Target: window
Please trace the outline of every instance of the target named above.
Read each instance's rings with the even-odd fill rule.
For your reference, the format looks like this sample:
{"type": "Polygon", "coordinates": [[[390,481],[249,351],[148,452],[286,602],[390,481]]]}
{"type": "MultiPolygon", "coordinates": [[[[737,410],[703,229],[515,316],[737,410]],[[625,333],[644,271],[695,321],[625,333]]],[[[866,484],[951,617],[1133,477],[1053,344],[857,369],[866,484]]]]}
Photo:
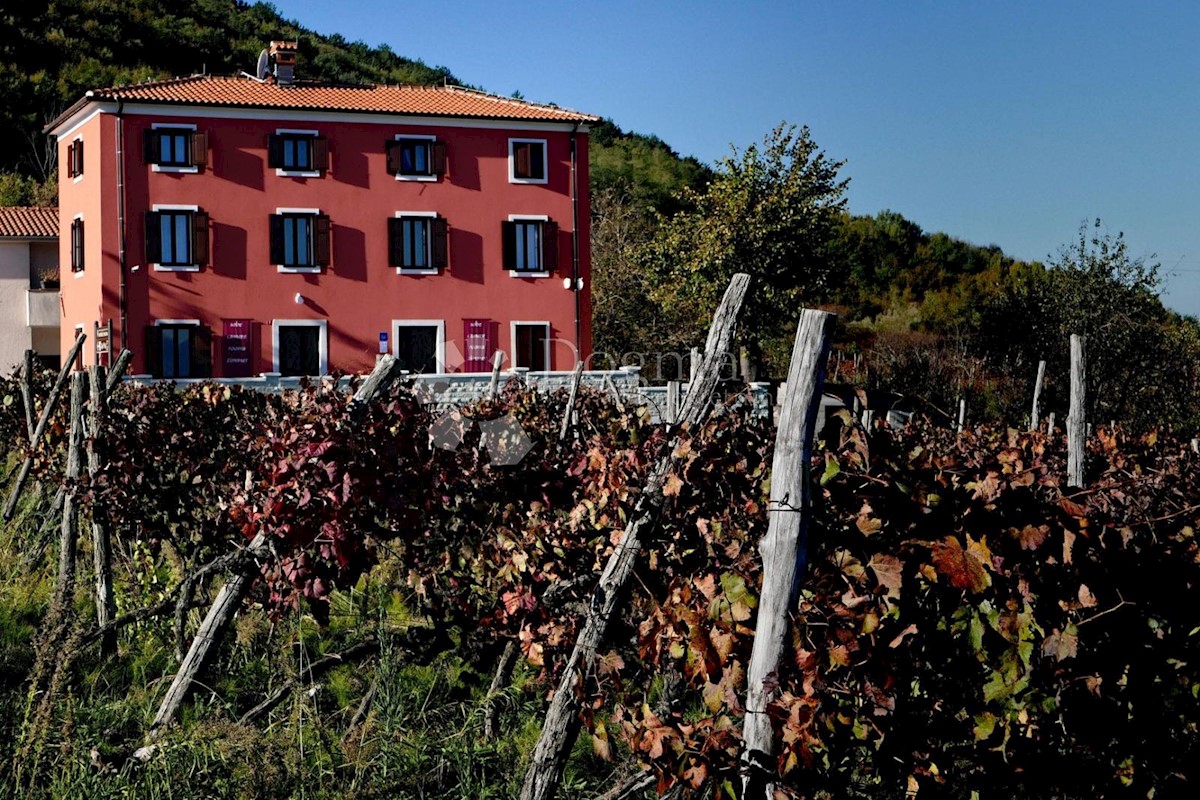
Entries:
{"type": "Polygon", "coordinates": [[[550,343],[550,327],[548,322],[512,322],[512,332],[513,362],[516,367],[523,367],[535,371],[545,371],[549,369],[550,357],[549,347],[550,343]]]}
{"type": "Polygon", "coordinates": [[[544,218],[513,217],[501,224],[504,253],[504,267],[514,275],[532,277],[543,277],[558,266],[558,225],[552,221],[544,218]]]}
{"type": "Polygon", "coordinates": [[[316,271],[330,264],[331,249],[330,234],[331,224],[328,216],[321,215],[317,209],[280,209],[270,220],[270,260],[282,271],[316,271]]]}
{"type": "Polygon", "coordinates": [[[415,373],[436,373],[442,371],[445,358],[444,349],[444,320],[394,320],[393,324],[394,354],[400,368],[415,373]]]}
{"type": "Polygon", "coordinates": [[[325,374],[328,370],[328,347],[327,322],[323,320],[275,320],[273,324],[273,370],[285,376],[313,376],[325,374]]]}
{"type": "Polygon", "coordinates": [[[194,206],[155,206],[153,210],[145,214],[145,261],[153,265],[156,270],[196,271],[209,260],[208,215],[194,206]]]}
{"type": "Polygon", "coordinates": [[[68,145],[67,156],[67,168],[68,176],[76,180],[82,177],[84,170],[84,141],[80,138],[78,138],[68,145]]]}
{"type": "Polygon", "coordinates": [[[495,349],[494,322],[489,319],[464,319],[464,359],[463,372],[489,372],[492,368],[492,360],[495,349]]]}
{"type": "Polygon", "coordinates": [[[70,244],[71,262],[71,268],[73,272],[82,272],[84,269],[84,222],[82,217],[76,217],[71,224],[70,244]]]}
{"type": "Polygon", "coordinates": [[[447,266],[447,224],[445,219],[426,212],[398,212],[395,217],[389,219],[389,263],[401,273],[422,274],[434,274],[447,266]]]}
{"type": "Polygon", "coordinates": [[[212,338],[210,329],[201,325],[196,320],[162,320],[147,328],[147,368],[153,377],[169,379],[207,378],[212,376],[211,361],[212,338]]]}
{"type": "Polygon", "coordinates": [[[395,140],[386,143],[387,166],[388,172],[395,175],[397,179],[420,180],[434,180],[445,173],[445,145],[431,137],[397,136],[395,140]]]}
{"type": "Polygon", "coordinates": [[[193,126],[155,126],[144,132],[144,155],[146,163],[153,164],[155,171],[170,171],[195,172],[207,163],[207,134],[196,130],[193,126]]]}
{"type": "Polygon", "coordinates": [[[509,145],[510,149],[509,158],[510,182],[527,183],[547,183],[547,163],[546,140],[518,139],[509,139],[509,145]]]}
{"type": "Polygon", "coordinates": [[[304,177],[317,177],[328,168],[328,142],[314,131],[279,130],[269,138],[268,149],[268,165],[277,169],[277,174],[304,177]]]}

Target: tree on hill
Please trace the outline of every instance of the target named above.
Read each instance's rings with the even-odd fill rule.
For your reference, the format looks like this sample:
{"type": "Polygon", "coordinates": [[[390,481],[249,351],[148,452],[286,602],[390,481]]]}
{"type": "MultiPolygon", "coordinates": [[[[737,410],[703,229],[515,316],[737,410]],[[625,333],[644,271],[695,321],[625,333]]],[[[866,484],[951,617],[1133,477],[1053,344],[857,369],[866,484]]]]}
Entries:
{"type": "Polygon", "coordinates": [[[744,339],[755,360],[773,374],[785,369],[795,321],[802,304],[820,301],[830,282],[827,248],[845,203],[844,195],[848,182],[837,175],[844,162],[829,159],[812,139],[808,129],[783,124],[766,136],[761,145],[752,145],[719,163],[714,177],[703,191],[684,188],[685,208],[662,221],[644,256],[645,267],[653,278],[651,297],[658,317],[667,322],[668,331],[658,348],[684,350],[703,341],[705,321],[697,309],[714,307],[733,273],[749,271],[754,280],[744,316],[749,322],[744,339]]]}

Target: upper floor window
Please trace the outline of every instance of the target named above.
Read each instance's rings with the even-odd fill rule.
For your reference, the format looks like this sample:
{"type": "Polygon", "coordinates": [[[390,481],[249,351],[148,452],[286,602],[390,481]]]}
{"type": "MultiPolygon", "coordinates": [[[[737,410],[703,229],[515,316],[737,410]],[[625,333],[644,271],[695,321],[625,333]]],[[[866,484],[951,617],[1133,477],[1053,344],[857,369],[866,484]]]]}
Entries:
{"type": "Polygon", "coordinates": [[[390,173],[396,175],[398,179],[421,180],[434,180],[445,173],[445,144],[431,137],[417,136],[397,136],[395,140],[386,143],[387,168],[390,173]]]}
{"type": "Polygon", "coordinates": [[[400,212],[394,217],[389,219],[389,263],[401,273],[434,274],[447,265],[447,223],[445,219],[431,214],[416,212],[400,212]]]}
{"type": "Polygon", "coordinates": [[[156,125],[144,132],[144,155],[146,163],[152,164],[155,171],[195,172],[207,163],[207,134],[196,130],[194,126],[156,125]]]}
{"type": "Polygon", "coordinates": [[[147,212],[145,218],[145,260],[157,270],[196,271],[209,260],[208,215],[195,206],[155,206],[153,211],[147,212]]]}
{"type": "Polygon", "coordinates": [[[268,165],[276,169],[278,174],[308,177],[316,177],[328,169],[328,143],[326,139],[318,136],[316,131],[305,131],[280,129],[270,137],[268,145],[268,165]]]}
{"type": "Polygon", "coordinates": [[[330,232],[330,220],[328,216],[320,214],[318,209],[278,209],[276,214],[270,217],[270,258],[280,271],[316,271],[330,264],[331,249],[330,232]]]}
{"type": "Polygon", "coordinates": [[[84,268],[84,221],[82,217],[77,217],[72,220],[70,234],[70,244],[71,268],[73,272],[81,272],[84,268]]]}
{"type": "Polygon", "coordinates": [[[502,223],[504,257],[504,266],[511,274],[532,277],[545,276],[558,266],[558,227],[556,223],[543,217],[536,218],[513,217],[502,223]]]}
{"type": "Polygon", "coordinates": [[[80,138],[78,138],[68,145],[67,154],[67,167],[68,177],[75,179],[82,177],[84,170],[84,141],[80,138]]]}
{"type": "Polygon", "coordinates": [[[525,183],[546,183],[548,179],[546,141],[531,139],[509,139],[509,160],[510,182],[525,183]]]}

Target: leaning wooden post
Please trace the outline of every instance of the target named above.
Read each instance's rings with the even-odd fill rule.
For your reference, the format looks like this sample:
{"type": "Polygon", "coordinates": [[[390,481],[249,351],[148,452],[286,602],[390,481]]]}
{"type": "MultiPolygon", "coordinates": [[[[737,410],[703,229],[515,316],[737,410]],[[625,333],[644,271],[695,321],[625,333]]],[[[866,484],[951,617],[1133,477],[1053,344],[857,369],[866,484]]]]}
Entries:
{"type": "Polygon", "coordinates": [[[124,374],[130,363],[133,355],[131,351],[123,348],[118,354],[116,358],[113,362],[107,378],[106,389],[106,395],[110,395],[123,378],[124,374]]]}
{"type": "MultiPolygon", "coordinates": [[[[98,627],[102,630],[115,617],[116,611],[112,572],[110,528],[105,508],[93,503],[91,524],[94,568],[96,614],[98,627]]],[[[103,467],[102,433],[105,423],[107,400],[106,368],[100,364],[89,368],[90,402],[88,427],[90,434],[87,447],[88,472],[92,483],[96,481],[103,467]]],[[[116,630],[107,630],[101,639],[101,653],[106,656],[116,654],[116,630]]]]}
{"type": "MultiPolygon", "coordinates": [[[[234,615],[254,580],[257,570],[256,557],[266,552],[267,538],[265,532],[259,531],[247,547],[246,556],[223,585],[196,633],[163,699],[151,725],[150,736],[152,740],[173,719],[214,646],[218,642],[225,628],[234,615]]],[[[350,401],[349,415],[352,422],[361,419],[374,398],[385,391],[400,372],[393,356],[385,355],[378,360],[373,371],[350,401]]]]}
{"type": "Polygon", "coordinates": [[[698,372],[701,359],[701,354],[699,348],[691,347],[689,353],[689,381],[695,378],[698,372]]]}
{"type": "Polygon", "coordinates": [[[498,395],[500,374],[504,355],[503,350],[498,350],[494,353],[493,360],[493,366],[488,391],[488,398],[493,399],[498,395]]]}
{"type": "Polygon", "coordinates": [[[816,418],[823,389],[826,361],[837,316],[812,309],[802,311],[794,343],[788,377],[789,391],[782,407],[773,458],[767,535],[759,543],[764,568],[753,646],[747,677],[747,697],[743,736],[743,800],[772,797],[775,777],[774,732],[766,708],[779,692],[771,678],[777,672],[786,642],[800,576],[805,567],[808,553],[807,534],[811,513],[809,466],[816,418]]]}
{"type": "Polygon", "coordinates": [[[1047,436],[1049,437],[1053,435],[1056,423],[1056,414],[1052,412],[1048,415],[1047,422],[1047,436]]]}
{"type": "Polygon", "coordinates": [[[1030,430],[1038,430],[1040,419],[1040,412],[1039,403],[1046,367],[1046,360],[1040,360],[1038,366],[1033,395],[1031,414],[1031,421],[1030,430]]]}
{"type": "MultiPolygon", "coordinates": [[[[602,573],[587,616],[581,625],[575,645],[564,667],[552,700],[520,794],[521,800],[547,800],[555,795],[568,756],[579,731],[580,692],[576,690],[593,671],[596,653],[606,638],[611,621],[616,617],[644,539],[652,530],[664,501],[663,484],[676,461],[674,456],[679,436],[676,428],[665,443],[630,516],[620,543],[615,547],[602,573]]],[[[749,282],[749,275],[739,273],[733,277],[715,314],[710,328],[702,362],[693,372],[693,379],[681,409],[680,424],[696,425],[707,415],[749,282]]]]}
{"type": "Polygon", "coordinates": [[[83,411],[86,392],[87,373],[76,372],[71,375],[69,430],[67,446],[67,465],[65,475],[66,488],[61,521],[58,572],[53,605],[70,604],[74,583],[78,528],[77,486],[81,468],[83,440],[83,411]]]}
{"type": "Polygon", "coordinates": [[[1070,338],[1070,409],[1067,421],[1068,447],[1068,487],[1082,487],[1084,482],[1085,445],[1086,435],[1085,402],[1086,357],[1084,336],[1072,334],[1070,338]]]}
{"type": "Polygon", "coordinates": [[[27,349],[24,354],[24,359],[20,385],[25,415],[27,433],[31,446],[34,441],[34,429],[35,431],[32,385],[34,373],[34,350],[27,349]]]}
{"type": "Polygon", "coordinates": [[[574,410],[574,406],[581,380],[584,364],[581,360],[577,364],[572,377],[567,401],[560,430],[559,440],[564,442],[569,431],[574,410]]]}
{"type": "MultiPolygon", "coordinates": [[[[31,449],[36,447],[45,429],[58,398],[70,375],[73,363],[86,338],[86,334],[81,333],[67,355],[59,374],[47,400],[32,436],[30,444],[31,449]]],[[[3,520],[10,521],[15,511],[17,503],[32,466],[33,457],[31,453],[25,457],[3,512],[3,520]]]]}

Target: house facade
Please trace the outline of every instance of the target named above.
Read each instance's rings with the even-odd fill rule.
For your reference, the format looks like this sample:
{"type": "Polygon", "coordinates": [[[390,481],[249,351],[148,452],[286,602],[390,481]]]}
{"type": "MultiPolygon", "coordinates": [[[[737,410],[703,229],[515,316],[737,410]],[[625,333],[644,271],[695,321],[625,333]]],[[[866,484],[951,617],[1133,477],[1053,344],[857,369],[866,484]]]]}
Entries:
{"type": "MultiPolygon", "coordinates": [[[[113,351],[124,345],[135,352],[133,371],[160,377],[243,377],[265,373],[291,375],[370,370],[379,352],[392,352],[413,372],[487,371],[495,350],[505,352],[505,364],[538,370],[569,369],[591,349],[587,127],[597,117],[455,87],[329,85],[298,82],[278,67],[267,79],[205,75],[91,91],[47,128],[59,146],[63,343],[72,342],[78,330],[111,329],[113,351]]],[[[276,64],[294,63],[294,45],[276,42],[271,47],[276,64]]],[[[83,364],[106,360],[106,346],[85,348],[83,364]]]]}
{"type": "Polygon", "coordinates": [[[25,351],[32,348],[46,366],[57,367],[60,353],[59,318],[60,314],[58,221],[57,208],[23,207],[0,207],[0,373],[7,374],[23,361],[25,351]]]}

